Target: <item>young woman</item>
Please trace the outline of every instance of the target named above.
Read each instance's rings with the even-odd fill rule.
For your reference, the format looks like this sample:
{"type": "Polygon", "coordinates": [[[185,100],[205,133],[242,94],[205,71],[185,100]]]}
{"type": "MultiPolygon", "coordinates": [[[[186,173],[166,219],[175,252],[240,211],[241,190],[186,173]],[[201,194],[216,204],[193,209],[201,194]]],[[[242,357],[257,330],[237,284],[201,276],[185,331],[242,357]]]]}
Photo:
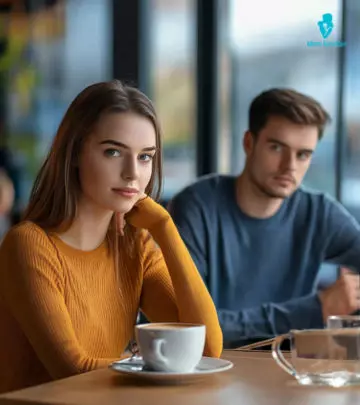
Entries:
{"type": "Polygon", "coordinates": [[[116,80],[90,86],[77,96],[66,113],[57,133],[49,154],[36,179],[23,222],[11,229],[3,241],[0,251],[0,392],[18,389],[102,367],[121,357],[132,335],[139,308],[153,322],[164,321],[206,324],[207,333],[205,355],[218,357],[222,350],[222,334],[213,302],[168,212],[153,200],[161,186],[161,142],[159,125],[153,105],[148,98],[137,89],[125,86],[116,80]]]}

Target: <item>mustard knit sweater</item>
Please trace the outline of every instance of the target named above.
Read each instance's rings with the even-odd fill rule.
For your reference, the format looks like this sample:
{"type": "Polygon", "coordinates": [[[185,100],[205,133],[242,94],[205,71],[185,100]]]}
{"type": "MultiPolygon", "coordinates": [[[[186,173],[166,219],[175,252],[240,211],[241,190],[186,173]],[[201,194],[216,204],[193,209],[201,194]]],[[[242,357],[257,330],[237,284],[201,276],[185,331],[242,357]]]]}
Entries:
{"type": "Polygon", "coordinates": [[[213,302],[173,222],[165,209],[148,197],[137,204],[137,209],[130,215],[129,222],[141,229],[141,249],[138,261],[126,264],[130,272],[120,272],[120,278],[116,280],[114,261],[106,241],[93,251],[82,251],[69,246],[54,234],[47,233],[32,222],[24,222],[11,229],[2,243],[0,250],[0,393],[42,383],[107,366],[111,362],[121,358],[126,347],[133,334],[135,319],[140,308],[152,322],[175,321],[206,324],[207,333],[205,355],[218,357],[222,350],[222,334],[213,302]],[[191,299],[196,305],[190,305],[191,299]]]}

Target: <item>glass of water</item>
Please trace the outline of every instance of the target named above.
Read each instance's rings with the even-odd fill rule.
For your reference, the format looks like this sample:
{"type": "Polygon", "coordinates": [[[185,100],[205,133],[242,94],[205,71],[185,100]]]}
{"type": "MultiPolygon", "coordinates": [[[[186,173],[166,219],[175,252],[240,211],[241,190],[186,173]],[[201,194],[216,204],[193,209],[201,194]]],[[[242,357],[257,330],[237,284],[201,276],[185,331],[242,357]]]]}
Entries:
{"type": "Polygon", "coordinates": [[[283,335],[276,338],[272,346],[272,355],[277,364],[296,379],[301,385],[325,385],[335,387],[340,387],[360,384],[360,328],[343,328],[339,329],[323,329],[293,330],[287,335],[283,335]],[[284,339],[290,339],[291,345],[291,359],[285,358],[280,347],[284,339]]]}
{"type": "Polygon", "coordinates": [[[327,328],[331,329],[350,328],[360,328],[360,315],[347,315],[343,316],[329,316],[327,320],[327,328]]]}

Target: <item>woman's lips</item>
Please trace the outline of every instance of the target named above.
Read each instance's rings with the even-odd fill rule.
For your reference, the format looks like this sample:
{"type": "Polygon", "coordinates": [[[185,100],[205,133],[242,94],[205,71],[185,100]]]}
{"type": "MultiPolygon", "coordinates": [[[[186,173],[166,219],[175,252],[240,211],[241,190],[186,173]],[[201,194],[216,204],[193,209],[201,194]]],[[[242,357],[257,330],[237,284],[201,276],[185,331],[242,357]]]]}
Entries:
{"type": "Polygon", "coordinates": [[[139,190],[132,188],[115,188],[117,189],[112,189],[112,191],[119,195],[129,198],[131,198],[135,196],[139,193],[139,190]]]}

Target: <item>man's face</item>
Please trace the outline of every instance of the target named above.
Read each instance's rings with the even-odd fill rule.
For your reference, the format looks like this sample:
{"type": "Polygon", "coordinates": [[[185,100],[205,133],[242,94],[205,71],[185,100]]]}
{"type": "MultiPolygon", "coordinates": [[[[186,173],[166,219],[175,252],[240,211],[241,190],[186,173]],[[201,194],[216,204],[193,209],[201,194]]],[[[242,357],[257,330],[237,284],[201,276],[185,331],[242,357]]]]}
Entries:
{"type": "Polygon", "coordinates": [[[309,167],[313,153],[318,141],[318,127],[312,126],[295,124],[285,118],[278,116],[269,117],[265,127],[259,133],[256,138],[249,132],[245,133],[244,146],[247,157],[246,170],[251,180],[262,193],[272,198],[285,198],[291,195],[299,186],[309,167]]]}

